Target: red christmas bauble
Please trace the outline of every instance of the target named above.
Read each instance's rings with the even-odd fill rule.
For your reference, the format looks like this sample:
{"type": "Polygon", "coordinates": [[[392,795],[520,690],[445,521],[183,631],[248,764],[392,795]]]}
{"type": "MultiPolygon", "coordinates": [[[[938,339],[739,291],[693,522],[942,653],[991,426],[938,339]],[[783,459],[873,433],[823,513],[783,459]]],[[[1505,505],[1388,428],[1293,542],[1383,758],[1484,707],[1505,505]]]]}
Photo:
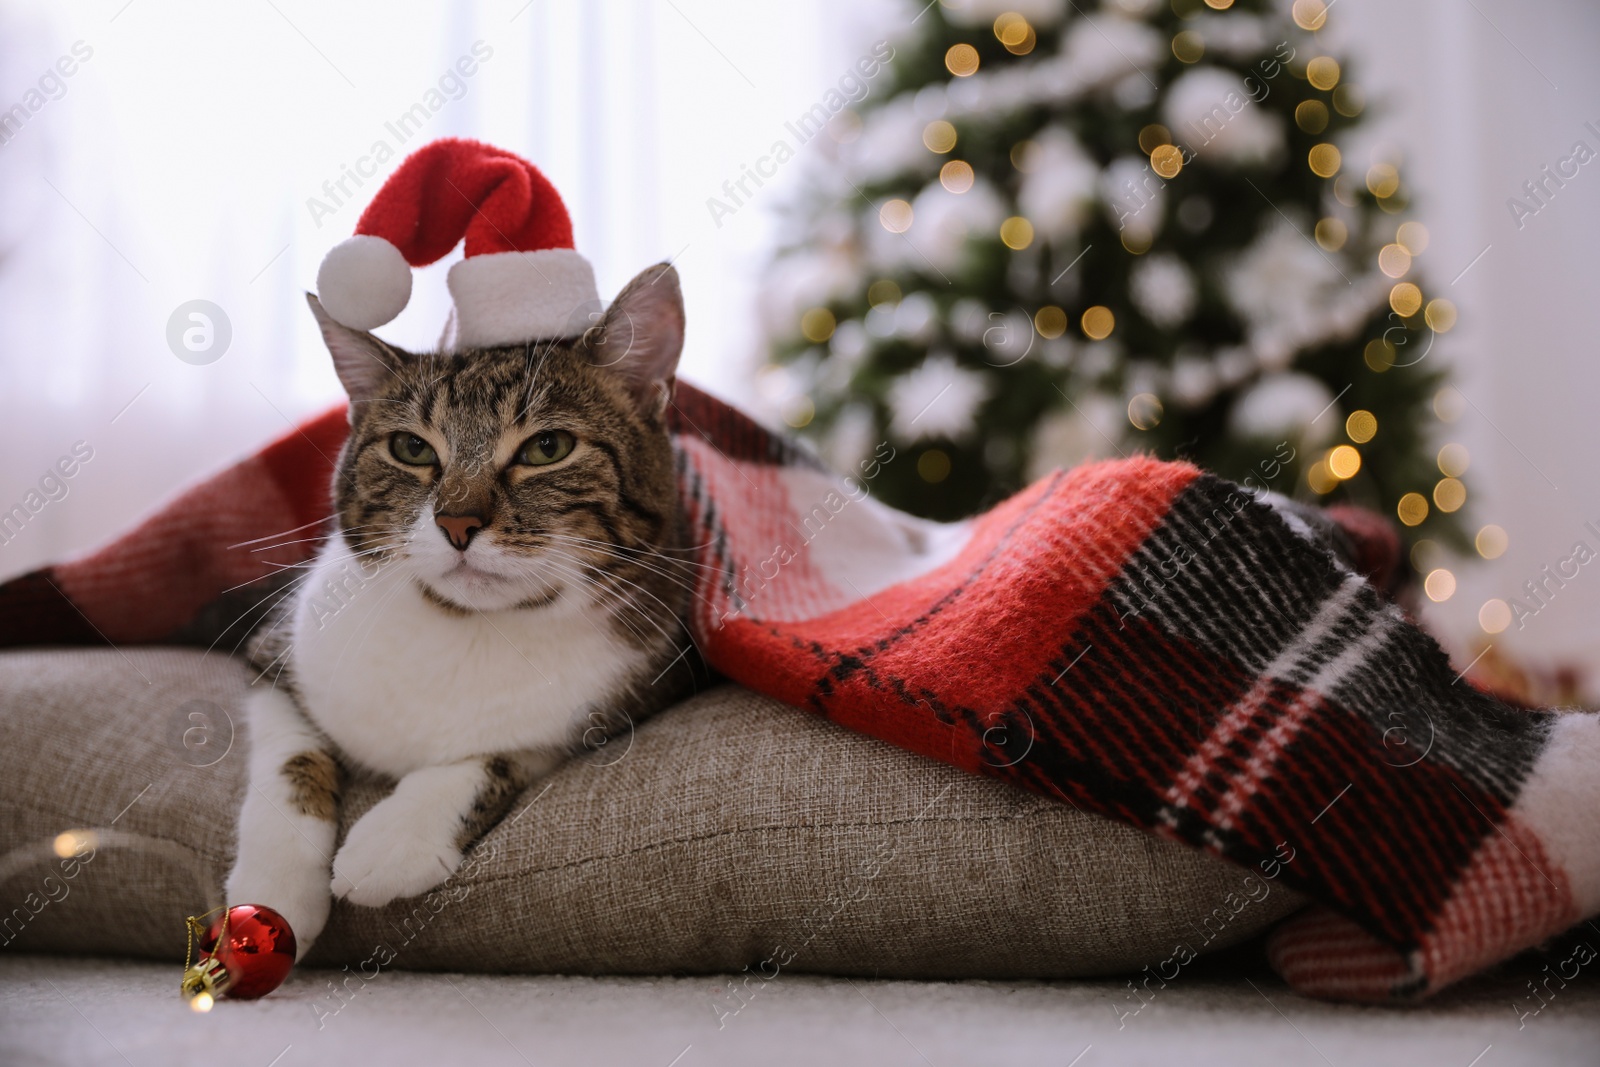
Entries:
{"type": "Polygon", "coordinates": [[[213,920],[200,941],[201,961],[213,957],[228,977],[220,991],[224,996],[234,999],[256,999],[269,993],[282,983],[294,964],[297,950],[295,937],[287,921],[274,910],[260,905],[243,904],[230,907],[225,913],[213,920]]]}

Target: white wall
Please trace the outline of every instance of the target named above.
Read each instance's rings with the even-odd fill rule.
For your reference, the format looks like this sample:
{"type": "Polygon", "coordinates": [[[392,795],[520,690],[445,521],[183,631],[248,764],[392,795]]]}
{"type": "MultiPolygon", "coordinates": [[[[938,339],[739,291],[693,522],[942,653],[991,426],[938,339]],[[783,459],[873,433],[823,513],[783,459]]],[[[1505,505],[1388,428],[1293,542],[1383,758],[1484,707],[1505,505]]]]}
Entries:
{"type": "MultiPolygon", "coordinates": [[[[1600,451],[1594,433],[1600,377],[1595,315],[1600,303],[1600,158],[1587,166],[1519,229],[1506,205],[1544,166],[1568,155],[1579,139],[1599,154],[1600,130],[1600,6],[1576,0],[1339,0],[1330,12],[1329,37],[1363,57],[1356,79],[1389,109],[1367,147],[1346,157],[1365,165],[1364,151],[1404,151],[1403,173],[1413,181],[1432,242],[1420,263],[1430,295],[1446,295],[1461,307],[1460,325],[1429,355],[1451,363],[1469,405],[1449,436],[1471,449],[1469,516],[1474,526],[1496,522],[1510,533],[1510,549],[1498,560],[1454,567],[1462,582],[1454,598],[1429,610],[1436,627],[1448,633],[1462,667],[1471,656],[1479,606],[1489,597],[1511,598],[1546,565],[1568,555],[1579,538],[1600,552],[1600,538],[1581,529],[1588,520],[1600,527],[1600,451]]],[[[1533,664],[1600,662],[1600,565],[1586,567],[1535,616],[1497,638],[1515,657],[1533,664]]]]}

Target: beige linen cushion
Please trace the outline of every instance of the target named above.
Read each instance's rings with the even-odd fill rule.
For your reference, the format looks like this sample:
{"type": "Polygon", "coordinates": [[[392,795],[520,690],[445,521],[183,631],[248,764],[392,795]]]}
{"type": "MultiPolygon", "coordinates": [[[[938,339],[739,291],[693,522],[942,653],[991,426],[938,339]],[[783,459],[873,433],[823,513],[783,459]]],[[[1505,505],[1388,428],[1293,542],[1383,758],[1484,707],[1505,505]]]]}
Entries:
{"type": "MultiPolygon", "coordinates": [[[[698,696],[580,758],[528,791],[444,888],[376,910],[339,903],[308,962],[370,970],[387,966],[482,971],[662,973],[789,970],[902,977],[1068,977],[1137,969],[1171,956],[1177,943],[1208,950],[1246,940],[1301,904],[1286,888],[1172,843],[899,750],[727,684],[698,696]]],[[[181,958],[185,916],[216,905],[234,849],[234,815],[243,792],[248,740],[240,708],[250,677],[243,665],[222,655],[175,649],[13,651],[0,654],[0,902],[6,951],[59,951],[181,958]],[[60,860],[50,843],[72,828],[98,828],[92,857],[60,860]]],[[[358,782],[346,795],[345,826],[386,793],[387,784],[358,782]]]]}

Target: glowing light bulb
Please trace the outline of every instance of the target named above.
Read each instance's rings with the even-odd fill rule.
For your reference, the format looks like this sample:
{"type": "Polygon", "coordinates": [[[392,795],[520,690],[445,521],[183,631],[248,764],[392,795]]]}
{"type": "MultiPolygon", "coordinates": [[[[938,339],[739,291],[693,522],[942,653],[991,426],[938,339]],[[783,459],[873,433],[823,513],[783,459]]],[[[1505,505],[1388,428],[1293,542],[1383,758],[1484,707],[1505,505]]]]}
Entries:
{"type": "Polygon", "coordinates": [[[1204,39],[1198,34],[1193,31],[1184,30],[1178,33],[1172,40],[1171,48],[1174,56],[1182,62],[1188,64],[1194,63],[1203,57],[1205,49],[1204,39]]]}
{"type": "Polygon", "coordinates": [[[1142,128],[1138,136],[1138,143],[1142,151],[1148,154],[1163,145],[1171,143],[1171,133],[1166,126],[1159,124],[1151,124],[1142,128]]]}
{"type": "Polygon", "coordinates": [[[902,199],[892,199],[883,205],[879,213],[880,224],[888,231],[894,233],[903,233],[912,227],[913,211],[911,204],[902,199]]]}
{"type": "Polygon", "coordinates": [[[1306,70],[1307,78],[1314,88],[1325,91],[1333,89],[1337,84],[1341,73],[1340,66],[1336,60],[1328,56],[1320,56],[1309,61],[1306,70]]]}
{"type": "Polygon", "coordinates": [[[1317,494],[1324,495],[1333,491],[1339,483],[1338,479],[1328,470],[1326,459],[1320,459],[1308,468],[1306,476],[1309,487],[1317,494]]]}
{"type": "Polygon", "coordinates": [[[1081,317],[1081,327],[1086,336],[1093,340],[1101,340],[1110,335],[1115,325],[1114,313],[1108,308],[1102,305],[1096,305],[1086,310],[1081,317]]]}
{"type": "Polygon", "coordinates": [[[1398,226],[1396,241],[1401,245],[1413,256],[1419,255],[1426,250],[1429,242],[1429,236],[1427,230],[1420,222],[1409,221],[1398,226]]]}
{"type": "Polygon", "coordinates": [[[1399,501],[1397,507],[1397,516],[1402,523],[1407,526],[1417,526],[1427,518],[1429,507],[1427,499],[1417,492],[1408,492],[1399,501]]]}
{"type": "Polygon", "coordinates": [[[1470,454],[1464,445],[1457,443],[1449,443],[1441,448],[1437,457],[1437,464],[1442,474],[1452,478],[1459,478],[1468,468],[1470,464],[1470,454]]]}
{"type": "Polygon", "coordinates": [[[1150,430],[1159,425],[1164,413],[1164,406],[1153,393],[1140,393],[1130,400],[1127,411],[1130,423],[1139,430],[1150,430]]]}
{"type": "Polygon", "coordinates": [[[1303,132],[1315,135],[1323,132],[1329,123],[1329,114],[1326,105],[1316,100],[1306,100],[1297,105],[1294,113],[1296,123],[1303,132]]]}
{"type": "Polygon", "coordinates": [[[954,45],[946,52],[945,61],[948,70],[957,77],[966,77],[975,73],[979,66],[979,55],[976,49],[969,44],[962,43],[954,45]]]}
{"type": "Polygon", "coordinates": [[[1390,305],[1394,312],[1403,317],[1408,318],[1416,314],[1422,305],[1423,299],[1421,291],[1415,284],[1408,282],[1402,282],[1392,288],[1390,294],[1390,305]]]}
{"type": "Polygon", "coordinates": [[[1318,177],[1327,178],[1331,177],[1339,171],[1343,159],[1338,148],[1329,143],[1320,143],[1312,147],[1308,154],[1308,163],[1311,169],[1318,177]]]}
{"type": "Polygon", "coordinates": [[[1368,342],[1364,350],[1364,359],[1367,366],[1372,370],[1379,373],[1385,372],[1392,367],[1395,361],[1395,346],[1390,342],[1383,339],[1375,339],[1368,342]]]}
{"type": "Polygon", "coordinates": [[[1318,221],[1314,230],[1314,235],[1318,245],[1328,251],[1338,251],[1343,247],[1348,238],[1348,229],[1344,222],[1337,218],[1327,217],[1318,221]]]}
{"type": "Polygon", "coordinates": [[[1454,512],[1465,504],[1467,494],[1464,484],[1458,479],[1451,477],[1446,477],[1438,482],[1434,489],[1433,496],[1435,505],[1443,512],[1454,512]]]}
{"type": "Polygon", "coordinates": [[[1502,555],[1508,547],[1509,539],[1507,532],[1501,527],[1495,524],[1488,524],[1480,529],[1475,538],[1475,546],[1480,556],[1486,559],[1495,559],[1502,555]]]}
{"type": "Polygon", "coordinates": [[[816,307],[805,312],[800,321],[801,332],[809,342],[818,343],[826,341],[832,336],[836,327],[836,318],[828,308],[816,307]]]}
{"type": "Polygon", "coordinates": [[[1017,55],[1025,55],[1031,52],[1036,43],[1036,36],[1031,26],[1023,16],[1015,12],[1005,12],[996,19],[993,26],[995,36],[1008,51],[1017,55]]]}
{"type": "Polygon", "coordinates": [[[1364,96],[1361,91],[1346,82],[1335,89],[1332,96],[1332,101],[1335,109],[1341,116],[1352,117],[1359,114],[1364,108],[1364,96]]]}
{"type": "Polygon", "coordinates": [[[802,428],[810,424],[815,415],[815,407],[813,402],[808,396],[800,396],[793,399],[784,406],[783,415],[784,421],[790,426],[797,429],[802,428]]]}
{"type": "Polygon", "coordinates": [[[1005,220],[1000,227],[1000,236],[1003,243],[1009,248],[1016,250],[1027,249],[1034,239],[1034,227],[1027,219],[1020,216],[1014,216],[1005,220]]]}
{"type": "Polygon", "coordinates": [[[1321,29],[1325,23],[1327,14],[1327,5],[1320,0],[1295,0],[1292,9],[1293,18],[1297,25],[1308,31],[1316,31],[1321,29]]]}
{"type": "Polygon", "coordinates": [[[950,192],[960,194],[971,189],[975,181],[975,174],[970,164],[960,160],[951,160],[943,165],[940,171],[940,181],[944,188],[950,192]]]}
{"type": "Polygon", "coordinates": [[[929,123],[924,129],[922,137],[924,145],[931,151],[940,154],[948,153],[955,147],[958,137],[955,127],[947,121],[940,119],[929,123]]]}
{"type": "Polygon", "coordinates": [[[1039,334],[1047,339],[1053,339],[1061,336],[1066,330],[1068,323],[1068,319],[1064,310],[1057,306],[1051,305],[1039,309],[1034,318],[1035,327],[1039,334]]]}
{"type": "Polygon", "coordinates": [[[1370,168],[1366,177],[1366,183],[1369,190],[1375,197],[1386,198],[1393,196],[1399,190],[1400,180],[1398,170],[1392,165],[1385,163],[1379,163],[1370,168]]]}
{"type": "Polygon", "coordinates": [[[1383,247],[1380,251],[1378,259],[1379,267],[1387,277],[1398,279],[1402,277],[1410,270],[1412,256],[1399,243],[1391,243],[1383,247]]]}
{"type": "Polygon", "coordinates": [[[1361,465],[1361,454],[1351,445],[1339,445],[1330,451],[1326,459],[1329,471],[1340,480],[1347,480],[1359,472],[1361,465]]]}
{"type": "Polygon", "coordinates": [[[66,831],[56,836],[52,844],[53,850],[57,856],[64,859],[79,855],[83,852],[98,847],[98,836],[93,830],[75,829],[66,831]]]}

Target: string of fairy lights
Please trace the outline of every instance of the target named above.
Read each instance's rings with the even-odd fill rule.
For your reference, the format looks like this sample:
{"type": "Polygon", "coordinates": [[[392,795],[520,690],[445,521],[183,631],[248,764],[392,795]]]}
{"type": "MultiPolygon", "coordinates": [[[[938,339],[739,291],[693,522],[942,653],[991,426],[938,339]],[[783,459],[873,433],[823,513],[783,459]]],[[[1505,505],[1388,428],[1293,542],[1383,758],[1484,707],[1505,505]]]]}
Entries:
{"type": "MultiPolygon", "coordinates": [[[[1378,250],[1377,267],[1386,277],[1395,280],[1387,298],[1392,311],[1405,320],[1421,313],[1426,326],[1436,334],[1448,333],[1458,321],[1456,305],[1444,298],[1426,299],[1420,285],[1405,279],[1429,244],[1429,233],[1421,222],[1407,221],[1398,225],[1395,239],[1378,250]]],[[[1395,505],[1397,519],[1408,527],[1418,526],[1428,517],[1430,506],[1451,514],[1467,504],[1467,488],[1461,478],[1471,463],[1466,446],[1450,441],[1438,450],[1436,462],[1440,477],[1427,493],[1415,490],[1403,493],[1395,505]]],[[[1358,410],[1347,417],[1345,431],[1352,444],[1336,445],[1307,470],[1307,482],[1321,496],[1360,471],[1361,455],[1356,446],[1374,439],[1379,429],[1374,414],[1358,410]]],[[[1340,114],[1352,115],[1364,105],[1359,90],[1340,83],[1341,68],[1335,59],[1323,56],[1308,61],[1305,75],[1312,88],[1332,92],[1331,103],[1340,114]]],[[[1441,550],[1435,542],[1421,538],[1411,548],[1411,562],[1423,578],[1424,593],[1435,602],[1445,602],[1455,595],[1459,583],[1449,568],[1433,565],[1441,550]]],[[[1309,150],[1307,164],[1318,177],[1334,180],[1333,193],[1342,205],[1353,206],[1349,176],[1342,174],[1342,159],[1336,146],[1322,142],[1309,150]]],[[[1402,210],[1396,199],[1402,185],[1399,168],[1388,162],[1376,162],[1366,171],[1365,184],[1381,209],[1392,214],[1402,210]]],[[[1510,546],[1507,532],[1497,524],[1486,524],[1475,533],[1474,548],[1483,559],[1497,559],[1510,546]]],[[[1492,597],[1478,609],[1480,628],[1491,635],[1505,631],[1513,617],[1506,601],[1492,597]]],[[[1384,373],[1397,363],[1396,345],[1384,337],[1367,342],[1363,361],[1372,373],[1384,373]]],[[[1305,100],[1295,107],[1295,120],[1300,129],[1315,136],[1326,127],[1330,116],[1321,100],[1305,100]]],[[[1326,24],[1328,5],[1320,0],[1295,0],[1291,14],[1300,28],[1315,32],[1326,24]]],[[[1343,221],[1330,217],[1318,221],[1313,237],[1324,250],[1340,251],[1349,237],[1343,221]]],[[[1448,385],[1435,396],[1433,410],[1442,423],[1453,423],[1461,416],[1462,397],[1448,385]]],[[[1205,0],[1208,6],[1220,9],[1231,5],[1233,0],[1205,0]]]]}
{"type": "MultiPolygon", "coordinates": [[[[1449,299],[1428,296],[1411,275],[1430,242],[1426,226],[1406,219],[1377,253],[1375,267],[1389,281],[1388,306],[1409,327],[1420,323],[1436,334],[1446,334],[1457,324],[1458,310],[1449,299]]],[[[1336,145],[1325,140],[1310,147],[1304,162],[1314,176],[1331,183],[1332,197],[1347,209],[1356,207],[1362,185],[1383,212],[1397,216],[1408,209],[1399,167],[1380,160],[1359,177],[1336,145]]],[[[1449,441],[1436,453],[1437,480],[1402,493],[1392,504],[1395,517],[1407,527],[1421,526],[1433,509],[1452,514],[1465,506],[1468,493],[1462,478],[1471,463],[1467,448],[1449,441]]],[[[1304,62],[1304,82],[1323,96],[1305,99],[1294,107],[1293,122],[1313,138],[1328,129],[1333,112],[1352,118],[1365,110],[1364,93],[1344,80],[1339,61],[1320,54],[1304,62]]],[[[1362,470],[1362,449],[1382,432],[1376,414],[1364,408],[1348,414],[1343,427],[1345,440],[1327,447],[1303,472],[1307,487],[1318,496],[1326,496],[1362,470]]],[[[1113,309],[1099,303],[1075,312],[1053,303],[1034,310],[1031,324],[1040,337],[1052,341],[1075,327],[1089,341],[1105,341],[1118,329],[1113,309]]],[[[941,164],[937,178],[946,191],[960,195],[973,188],[976,178],[972,164],[954,156],[959,132],[950,121],[938,117],[924,126],[921,143],[934,155],[951,157],[941,164]]],[[[1428,597],[1438,603],[1454,597],[1458,583],[1451,569],[1437,565],[1443,546],[1425,537],[1415,542],[1410,555],[1428,597]]],[[[1155,174],[1166,181],[1178,177],[1184,166],[1184,154],[1165,125],[1151,123],[1140,130],[1137,141],[1155,174]]],[[[1026,56],[1036,48],[1037,32],[1024,15],[1010,10],[993,19],[992,33],[1011,55],[1026,56]]],[[[1126,418],[1135,429],[1148,431],[1160,423],[1164,413],[1161,398],[1144,391],[1129,399],[1126,418]]],[[[1406,359],[1386,334],[1365,344],[1363,360],[1368,373],[1383,374],[1406,359]]],[[[1329,214],[1315,222],[1312,236],[1318,247],[1331,254],[1343,251],[1352,236],[1344,220],[1329,214]]],[[[1006,248],[1019,253],[1035,243],[1035,223],[1022,215],[1011,215],[999,223],[998,236],[1006,248]]],[[[971,43],[955,43],[944,54],[944,67],[957,80],[974,76],[983,64],[979,51],[971,43]]],[[[912,202],[898,197],[883,202],[877,222],[889,233],[906,234],[915,222],[912,202]]],[[[835,315],[817,306],[802,313],[799,330],[811,343],[825,343],[836,329],[835,315]]],[[[1329,5],[1321,0],[1295,0],[1290,14],[1299,28],[1314,33],[1326,25],[1329,5]]],[[[1206,55],[1206,39],[1191,30],[1179,30],[1169,42],[1173,56],[1184,64],[1196,64],[1206,55]]],[[[1479,557],[1496,559],[1508,549],[1508,535],[1502,527],[1490,523],[1478,529],[1473,541],[1479,557]]],[[[1479,609],[1479,625],[1489,635],[1503,631],[1513,619],[1505,600],[1490,599],[1479,609]]],[[[1433,399],[1433,413],[1446,425],[1459,419],[1464,403],[1459,393],[1446,385],[1433,399]]],[[[1121,230],[1121,242],[1129,254],[1140,255],[1152,248],[1154,231],[1134,221],[1121,230]]],[[[1026,139],[1011,147],[1010,162],[1022,174],[1037,165],[1038,147],[1026,139]]],[[[872,306],[898,301],[902,294],[893,280],[874,281],[866,297],[872,306]]],[[[1175,9],[1226,11],[1236,0],[1172,0],[1175,9]]],[[[785,414],[792,426],[808,423],[813,411],[808,403],[806,412],[785,414]]],[[[925,480],[938,481],[949,461],[923,472],[925,480]]]]}

